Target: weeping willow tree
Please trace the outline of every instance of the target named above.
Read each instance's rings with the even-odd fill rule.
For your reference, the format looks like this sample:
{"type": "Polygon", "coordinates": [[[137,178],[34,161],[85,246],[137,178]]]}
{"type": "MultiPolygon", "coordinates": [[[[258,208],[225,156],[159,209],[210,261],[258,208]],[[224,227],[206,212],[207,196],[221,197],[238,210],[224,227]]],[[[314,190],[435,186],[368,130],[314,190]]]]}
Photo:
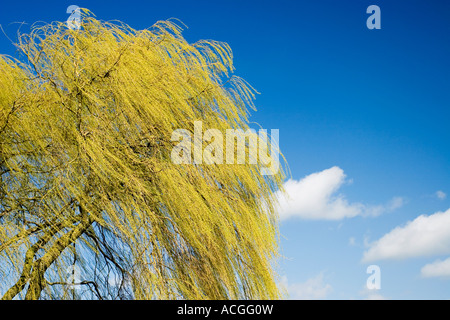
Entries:
{"type": "Polygon", "coordinates": [[[261,164],[173,164],[171,154],[174,144],[170,136],[175,129],[184,128],[193,133],[195,121],[202,121],[204,128],[214,128],[224,131],[231,128],[248,129],[249,108],[253,108],[254,90],[241,79],[233,75],[232,52],[227,44],[214,41],[201,41],[191,44],[184,39],[179,24],[164,20],[145,30],[135,30],[123,23],[98,21],[88,10],[83,10],[81,30],[72,30],[60,22],[31,27],[29,34],[19,34],[16,45],[22,56],[15,58],[0,55],[0,294],[6,299],[280,299],[274,263],[278,253],[278,233],[275,191],[281,188],[284,172],[261,175],[261,164]]]}

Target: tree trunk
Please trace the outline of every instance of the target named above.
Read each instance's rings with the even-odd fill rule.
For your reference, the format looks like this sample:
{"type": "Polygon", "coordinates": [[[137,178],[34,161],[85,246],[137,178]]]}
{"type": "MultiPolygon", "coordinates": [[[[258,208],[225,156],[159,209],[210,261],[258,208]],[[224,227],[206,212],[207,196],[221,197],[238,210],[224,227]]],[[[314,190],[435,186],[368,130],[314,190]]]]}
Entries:
{"type": "Polygon", "coordinates": [[[73,243],[92,225],[93,221],[89,217],[85,216],[76,227],[69,232],[60,237],[55,243],[47,252],[43,257],[35,261],[31,275],[30,284],[25,299],[28,300],[38,300],[46,284],[46,281],[44,277],[45,272],[51,265],[62,253],[65,249],[73,243]]]}

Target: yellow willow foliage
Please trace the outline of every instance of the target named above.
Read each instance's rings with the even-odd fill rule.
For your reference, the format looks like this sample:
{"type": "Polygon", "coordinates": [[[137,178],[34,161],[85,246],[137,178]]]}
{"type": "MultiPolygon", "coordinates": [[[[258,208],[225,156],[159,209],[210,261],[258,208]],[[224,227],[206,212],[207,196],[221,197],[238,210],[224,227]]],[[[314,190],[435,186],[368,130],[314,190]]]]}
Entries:
{"type": "Polygon", "coordinates": [[[171,141],[172,131],[181,128],[194,132],[194,121],[203,121],[203,130],[214,128],[224,132],[231,128],[248,129],[248,109],[253,107],[254,90],[241,79],[233,76],[232,53],[228,44],[214,41],[200,41],[190,45],[182,36],[181,27],[170,21],[162,21],[145,30],[135,30],[119,22],[101,22],[84,9],[81,30],[72,30],[60,22],[32,27],[30,34],[20,35],[17,45],[24,57],[23,62],[0,55],[0,292],[4,298],[115,299],[273,299],[281,297],[274,268],[278,252],[278,222],[274,192],[281,188],[284,172],[266,176],[261,174],[262,166],[252,164],[176,165],[171,160],[171,151],[176,143],[171,141]]]}

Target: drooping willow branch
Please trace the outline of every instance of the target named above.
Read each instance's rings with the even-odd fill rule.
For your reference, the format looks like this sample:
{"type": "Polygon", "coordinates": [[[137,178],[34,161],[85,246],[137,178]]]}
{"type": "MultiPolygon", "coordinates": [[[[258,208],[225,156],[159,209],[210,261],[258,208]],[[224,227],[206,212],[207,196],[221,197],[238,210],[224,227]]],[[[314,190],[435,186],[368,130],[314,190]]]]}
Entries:
{"type": "Polygon", "coordinates": [[[160,21],[149,29],[136,30],[124,24],[100,21],[84,10],[81,30],[71,30],[61,22],[32,27],[30,33],[19,37],[17,47],[23,55],[19,60],[0,55],[0,293],[4,299],[75,299],[260,299],[280,297],[274,263],[278,255],[278,228],[274,192],[282,188],[284,174],[281,170],[271,175],[262,175],[262,163],[231,165],[177,165],[171,161],[172,132],[181,127],[193,133],[195,121],[202,121],[204,129],[216,129],[225,133],[227,129],[249,129],[249,110],[254,109],[255,91],[243,80],[235,76],[231,48],[225,43],[214,41],[187,42],[183,37],[181,27],[171,21],[160,21]],[[70,275],[67,270],[74,265],[82,271],[78,283],[85,289],[76,294],[65,284],[70,275]]]}

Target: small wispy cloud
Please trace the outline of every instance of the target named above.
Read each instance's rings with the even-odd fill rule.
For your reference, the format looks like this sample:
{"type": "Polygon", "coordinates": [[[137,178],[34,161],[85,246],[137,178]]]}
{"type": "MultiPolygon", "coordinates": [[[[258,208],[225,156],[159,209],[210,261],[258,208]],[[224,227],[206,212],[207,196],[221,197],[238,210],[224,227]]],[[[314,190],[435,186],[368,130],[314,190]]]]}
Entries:
{"type": "Polygon", "coordinates": [[[356,246],[356,241],[355,237],[350,237],[348,243],[350,246],[356,246]]]}
{"type": "Polygon", "coordinates": [[[446,193],[440,190],[438,190],[435,194],[438,199],[442,200],[446,199],[447,196],[446,193]]]}
{"type": "Polygon", "coordinates": [[[282,284],[287,290],[289,295],[289,299],[300,300],[318,300],[325,299],[332,291],[332,286],[324,281],[324,276],[323,271],[317,275],[301,283],[288,283],[287,277],[282,277],[282,284]]]}
{"type": "Polygon", "coordinates": [[[388,203],[387,207],[387,211],[393,211],[399,208],[400,208],[405,205],[406,201],[403,197],[395,197],[388,203]]]}
{"type": "Polygon", "coordinates": [[[389,299],[387,298],[380,293],[380,290],[364,288],[361,292],[360,290],[360,295],[362,296],[364,300],[385,300],[389,299]]]}

